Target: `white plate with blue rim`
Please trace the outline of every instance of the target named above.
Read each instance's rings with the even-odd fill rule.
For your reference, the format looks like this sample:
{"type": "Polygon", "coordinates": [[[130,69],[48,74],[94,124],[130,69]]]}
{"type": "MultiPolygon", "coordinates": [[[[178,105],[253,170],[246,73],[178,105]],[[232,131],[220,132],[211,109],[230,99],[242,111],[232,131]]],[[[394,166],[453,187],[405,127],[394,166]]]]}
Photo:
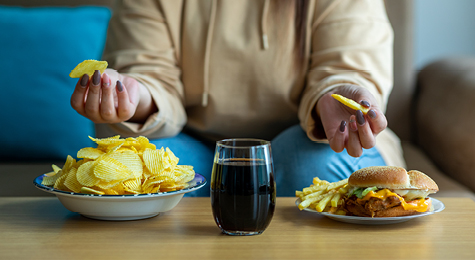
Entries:
{"type": "Polygon", "coordinates": [[[48,193],[54,194],[60,201],[64,207],[73,212],[76,212],[88,218],[103,220],[113,220],[117,221],[142,219],[154,217],[163,212],[171,210],[178,204],[185,194],[199,189],[205,186],[207,181],[205,177],[196,173],[194,179],[188,183],[188,187],[181,190],[155,193],[128,195],[104,195],[77,193],[59,190],[52,187],[41,184],[45,174],[34,179],[34,185],[39,189],[48,193]]]}
{"type": "MultiPolygon", "coordinates": [[[[326,212],[319,212],[313,209],[309,208],[305,208],[304,210],[309,212],[316,213],[319,215],[321,215],[337,221],[354,224],[373,225],[393,224],[398,223],[405,222],[413,219],[431,215],[435,213],[440,212],[445,209],[445,205],[440,201],[431,197],[432,203],[432,211],[422,212],[414,215],[397,217],[379,217],[375,218],[354,216],[338,215],[326,212]]],[[[296,203],[297,207],[300,204],[301,200],[297,198],[296,203]]]]}

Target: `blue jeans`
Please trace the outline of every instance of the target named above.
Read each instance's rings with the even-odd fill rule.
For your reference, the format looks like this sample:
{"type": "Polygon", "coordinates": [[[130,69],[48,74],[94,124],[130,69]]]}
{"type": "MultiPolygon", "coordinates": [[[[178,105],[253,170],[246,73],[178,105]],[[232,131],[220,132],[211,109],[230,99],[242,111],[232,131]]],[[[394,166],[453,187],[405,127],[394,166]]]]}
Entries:
{"type": "MultiPolygon", "coordinates": [[[[370,166],[381,165],[386,165],[376,148],[364,150],[363,155],[357,158],[351,157],[344,151],[340,153],[336,153],[330,148],[328,144],[316,143],[308,139],[305,133],[300,126],[296,125],[284,131],[271,141],[271,146],[274,164],[274,171],[278,196],[295,196],[295,191],[300,190],[311,185],[314,177],[333,182],[348,178],[351,173],[361,168],[370,166]]],[[[158,148],[162,147],[169,147],[174,154],[180,159],[179,164],[184,165],[193,165],[195,172],[204,176],[208,182],[206,186],[194,192],[187,193],[186,196],[210,196],[210,181],[214,155],[214,145],[198,140],[184,133],[178,135],[171,138],[151,140],[158,148]]]]}

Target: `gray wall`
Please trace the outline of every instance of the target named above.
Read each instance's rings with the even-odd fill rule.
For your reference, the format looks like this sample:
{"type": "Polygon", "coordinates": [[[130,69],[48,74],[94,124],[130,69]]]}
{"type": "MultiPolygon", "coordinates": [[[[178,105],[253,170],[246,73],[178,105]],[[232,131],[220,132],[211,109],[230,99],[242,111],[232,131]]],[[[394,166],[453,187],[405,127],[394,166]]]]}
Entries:
{"type": "Polygon", "coordinates": [[[475,56],[475,0],[414,0],[415,43],[414,48],[414,63],[416,69],[420,69],[428,63],[437,59],[447,56],[475,56]]]}

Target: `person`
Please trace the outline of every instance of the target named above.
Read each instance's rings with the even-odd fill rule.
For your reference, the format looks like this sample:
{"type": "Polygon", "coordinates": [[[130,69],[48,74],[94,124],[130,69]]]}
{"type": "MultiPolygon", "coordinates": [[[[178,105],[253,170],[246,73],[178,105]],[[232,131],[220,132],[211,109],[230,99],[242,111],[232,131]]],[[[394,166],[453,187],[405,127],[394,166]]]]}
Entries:
{"type": "MultiPolygon", "coordinates": [[[[315,176],[332,182],[347,178],[354,170],[373,165],[404,165],[398,138],[387,128],[387,120],[384,114],[389,94],[392,88],[392,50],[393,32],[387,17],[383,0],[267,0],[153,1],[149,0],[131,1],[119,1],[110,23],[104,58],[113,67],[102,74],[97,71],[92,75],[86,75],[79,80],[71,97],[71,105],[77,112],[93,121],[104,135],[147,136],[158,146],[168,146],[180,159],[180,164],[189,164],[209,180],[213,161],[214,141],[225,138],[251,137],[271,140],[278,196],[294,196],[296,191],[309,186],[315,176]],[[355,100],[371,109],[367,114],[349,109],[331,97],[332,92],[355,100]]],[[[196,196],[209,196],[209,187],[190,194],[196,196]]]]}

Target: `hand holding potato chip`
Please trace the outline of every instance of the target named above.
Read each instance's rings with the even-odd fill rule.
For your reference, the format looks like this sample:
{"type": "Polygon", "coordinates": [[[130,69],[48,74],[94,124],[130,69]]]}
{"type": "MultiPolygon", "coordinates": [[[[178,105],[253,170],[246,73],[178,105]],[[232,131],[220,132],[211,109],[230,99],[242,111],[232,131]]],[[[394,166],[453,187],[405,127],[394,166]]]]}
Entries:
{"type": "Polygon", "coordinates": [[[90,76],[93,75],[96,70],[100,70],[100,73],[104,73],[104,72],[108,65],[109,64],[105,61],[89,60],[85,60],[79,64],[73,69],[69,75],[72,78],[80,78],[84,76],[86,74],[90,76]]]}
{"type": "Polygon", "coordinates": [[[80,114],[96,123],[118,123],[127,121],[140,123],[144,123],[148,117],[157,111],[156,105],[153,101],[150,93],[144,86],[134,79],[123,75],[112,69],[106,69],[108,63],[104,61],[87,60],[77,65],[78,66],[70,73],[71,77],[80,77],[75,89],[71,97],[71,106],[80,114]]]}

